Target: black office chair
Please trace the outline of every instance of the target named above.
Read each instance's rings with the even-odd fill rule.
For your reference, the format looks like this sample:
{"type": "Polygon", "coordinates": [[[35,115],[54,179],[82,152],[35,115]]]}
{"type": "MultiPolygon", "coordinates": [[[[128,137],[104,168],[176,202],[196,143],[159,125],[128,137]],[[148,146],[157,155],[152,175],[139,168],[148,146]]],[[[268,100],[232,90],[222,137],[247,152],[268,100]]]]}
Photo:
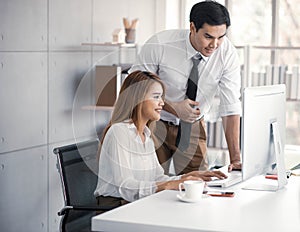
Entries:
{"type": "Polygon", "coordinates": [[[99,207],[93,194],[97,184],[97,180],[98,162],[96,157],[98,146],[98,140],[94,140],[75,144],[73,144],[56,148],[52,151],[57,155],[57,167],[59,171],[63,191],[65,206],[58,213],[59,216],[63,216],[60,223],[60,230],[63,232],[68,232],[91,231],[91,218],[100,212],[104,212],[112,209],[112,207],[99,207]]]}

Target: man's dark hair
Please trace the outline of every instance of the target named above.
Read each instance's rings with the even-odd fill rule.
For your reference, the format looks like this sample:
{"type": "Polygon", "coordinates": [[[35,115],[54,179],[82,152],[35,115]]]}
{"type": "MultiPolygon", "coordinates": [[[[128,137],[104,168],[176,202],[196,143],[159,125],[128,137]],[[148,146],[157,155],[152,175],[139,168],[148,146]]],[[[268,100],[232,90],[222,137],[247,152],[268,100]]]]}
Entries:
{"type": "Polygon", "coordinates": [[[190,22],[193,22],[195,26],[197,31],[201,28],[202,28],[203,24],[206,23],[212,26],[223,25],[221,24],[226,24],[227,29],[230,25],[230,18],[229,13],[225,6],[221,5],[221,4],[214,1],[203,1],[205,2],[200,2],[195,4],[192,8],[190,14],[190,22]]]}

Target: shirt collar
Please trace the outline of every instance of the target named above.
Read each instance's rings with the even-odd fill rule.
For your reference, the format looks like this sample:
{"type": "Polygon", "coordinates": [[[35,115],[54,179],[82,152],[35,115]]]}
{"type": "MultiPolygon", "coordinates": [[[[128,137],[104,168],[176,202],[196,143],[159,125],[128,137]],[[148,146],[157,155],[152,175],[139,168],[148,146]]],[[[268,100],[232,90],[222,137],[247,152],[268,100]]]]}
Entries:
{"type": "Polygon", "coordinates": [[[187,59],[191,59],[193,57],[198,54],[201,55],[203,61],[204,60],[206,62],[208,61],[209,57],[207,57],[201,54],[201,53],[194,49],[190,41],[190,32],[188,31],[186,36],[186,40],[187,54],[187,59]]]}
{"type": "MultiPolygon", "coordinates": [[[[150,137],[151,136],[151,132],[149,128],[146,126],[145,125],[144,131],[143,131],[146,137],[150,137]]],[[[135,132],[137,136],[137,129],[134,123],[130,122],[128,124],[128,128],[135,131],[135,132]]]]}

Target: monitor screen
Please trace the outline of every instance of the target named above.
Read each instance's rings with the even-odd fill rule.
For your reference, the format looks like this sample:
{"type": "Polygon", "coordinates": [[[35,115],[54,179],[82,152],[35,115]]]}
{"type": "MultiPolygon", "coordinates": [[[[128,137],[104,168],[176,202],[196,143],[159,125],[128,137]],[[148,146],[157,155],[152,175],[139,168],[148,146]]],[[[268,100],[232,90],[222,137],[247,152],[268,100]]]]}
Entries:
{"type": "MultiPolygon", "coordinates": [[[[274,139],[274,128],[275,126],[277,138],[275,138],[275,143],[277,146],[277,150],[280,157],[280,161],[284,162],[283,159],[285,140],[285,125],[286,121],[285,117],[286,111],[285,107],[286,101],[285,85],[273,85],[267,86],[249,87],[244,89],[243,98],[243,114],[242,119],[241,142],[243,168],[243,181],[255,176],[264,174],[272,170],[278,162],[275,152],[274,139]]],[[[281,163],[281,169],[284,173],[286,171],[282,167],[285,165],[281,163]]]]}

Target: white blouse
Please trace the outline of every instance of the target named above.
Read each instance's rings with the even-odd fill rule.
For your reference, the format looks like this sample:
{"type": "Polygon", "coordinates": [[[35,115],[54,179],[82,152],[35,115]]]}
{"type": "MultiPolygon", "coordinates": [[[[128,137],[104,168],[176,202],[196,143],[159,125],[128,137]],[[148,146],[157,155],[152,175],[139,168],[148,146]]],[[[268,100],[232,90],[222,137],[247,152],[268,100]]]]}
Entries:
{"type": "Polygon", "coordinates": [[[99,162],[98,183],[94,195],[97,196],[107,196],[120,197],[130,202],[155,193],[156,189],[156,182],[180,179],[180,176],[170,177],[164,174],[163,168],[160,165],[157,158],[153,141],[150,135],[152,134],[147,126],[144,130],[145,138],[146,138],[144,144],[137,133],[137,129],[133,123],[125,122],[119,123],[113,124],[107,132],[102,145],[99,162]]]}

